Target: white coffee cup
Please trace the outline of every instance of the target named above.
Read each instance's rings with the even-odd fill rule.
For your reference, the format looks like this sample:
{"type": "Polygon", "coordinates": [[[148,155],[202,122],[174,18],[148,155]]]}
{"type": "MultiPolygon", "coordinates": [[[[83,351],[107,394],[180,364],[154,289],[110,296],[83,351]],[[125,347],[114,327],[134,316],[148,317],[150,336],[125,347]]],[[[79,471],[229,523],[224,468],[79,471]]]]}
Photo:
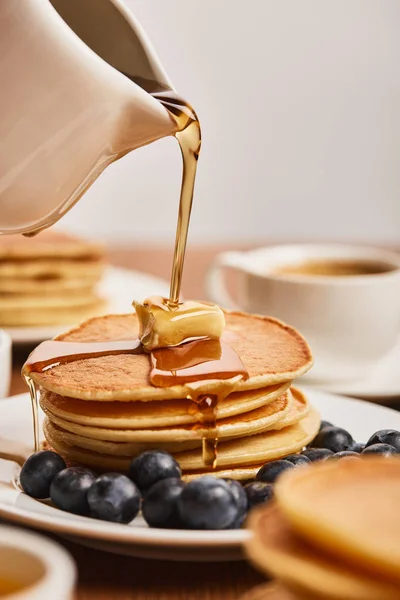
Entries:
{"type": "Polygon", "coordinates": [[[8,397],[11,377],[12,347],[11,338],[7,332],[1,329],[0,330],[0,398],[8,397]]]}
{"type": "Polygon", "coordinates": [[[315,365],[307,378],[321,382],[350,380],[365,376],[374,365],[394,347],[400,335],[400,255],[394,252],[372,248],[346,245],[298,244],[262,248],[248,252],[229,252],[218,255],[209,270],[207,278],[207,289],[209,297],[215,302],[227,308],[268,315],[278,318],[297,328],[309,342],[315,358],[315,365]],[[278,273],[279,269],[312,261],[357,261],[382,263],[388,267],[387,271],[371,274],[349,275],[315,275],[278,273]],[[226,267],[237,272],[238,300],[234,301],[226,290],[223,271],[226,267]]]}
{"type": "Polygon", "coordinates": [[[9,600],[72,600],[76,577],[76,570],[73,560],[62,547],[44,537],[24,530],[6,526],[0,526],[0,591],[2,580],[5,586],[6,582],[16,583],[16,590],[0,597],[9,600]]]}

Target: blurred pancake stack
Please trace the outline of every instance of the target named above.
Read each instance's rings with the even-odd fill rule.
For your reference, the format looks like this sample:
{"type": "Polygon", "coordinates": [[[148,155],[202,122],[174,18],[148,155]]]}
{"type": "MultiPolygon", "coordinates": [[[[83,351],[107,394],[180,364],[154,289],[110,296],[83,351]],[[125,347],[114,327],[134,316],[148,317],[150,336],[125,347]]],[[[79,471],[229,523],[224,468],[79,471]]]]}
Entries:
{"type": "MultiPolygon", "coordinates": [[[[46,415],[44,433],[48,443],[68,461],[80,463],[101,471],[127,471],[132,458],[146,450],[162,449],[173,454],[180,464],[186,479],[206,473],[243,480],[253,478],[263,463],[301,450],[313,439],[319,429],[320,417],[301,392],[291,386],[293,379],[308,370],[312,363],[311,353],[305,341],[297,331],[273,319],[241,313],[225,312],[226,327],[222,337],[239,356],[249,375],[248,379],[240,381],[217,405],[215,411],[216,437],[218,441],[216,468],[205,464],[201,441],[211,432],[196,404],[188,399],[190,388],[185,384],[154,388],[149,381],[151,366],[149,353],[95,356],[62,363],[42,372],[29,372],[40,391],[40,403],[46,415]]],[[[136,339],[140,333],[137,315],[109,315],[91,319],[80,326],[56,338],[60,341],[79,342],[99,342],[136,339]]],[[[197,392],[211,397],[221,385],[221,380],[195,381],[197,392]]]]}
{"type": "Polygon", "coordinates": [[[256,509],[250,516],[249,525],[253,534],[247,543],[247,551],[250,558],[260,570],[277,578],[279,586],[274,586],[270,596],[266,587],[265,597],[280,600],[391,600],[400,600],[400,519],[398,505],[400,498],[400,459],[369,456],[361,459],[331,460],[296,469],[283,475],[275,485],[275,504],[256,509]]]}
{"type": "Polygon", "coordinates": [[[94,315],[103,313],[107,304],[96,292],[96,286],[103,274],[105,265],[104,250],[101,245],[54,231],[44,231],[32,238],[20,236],[0,236],[0,326],[13,327],[29,327],[51,325],[72,324],[94,315]]]}

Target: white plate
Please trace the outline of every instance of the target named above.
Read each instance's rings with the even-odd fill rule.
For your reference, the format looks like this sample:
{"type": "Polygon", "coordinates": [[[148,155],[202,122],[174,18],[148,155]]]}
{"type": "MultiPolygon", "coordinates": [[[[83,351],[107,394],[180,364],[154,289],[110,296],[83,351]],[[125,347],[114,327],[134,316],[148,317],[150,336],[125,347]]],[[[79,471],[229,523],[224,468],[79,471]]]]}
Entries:
{"type": "MultiPolygon", "coordinates": [[[[150,558],[174,560],[216,561],[242,559],[242,544],[250,534],[247,530],[217,531],[188,531],[153,529],[147,527],[142,519],[138,518],[130,525],[111,524],[69,514],[28,497],[17,489],[14,484],[17,467],[12,463],[0,459],[0,517],[5,519],[77,539],[80,543],[112,552],[150,558]]],[[[374,431],[384,428],[396,428],[400,430],[400,413],[387,408],[360,401],[331,395],[320,391],[307,389],[307,393],[311,402],[320,410],[322,417],[348,429],[357,441],[365,441],[374,431]]],[[[32,426],[30,414],[30,403],[27,395],[23,394],[0,401],[0,451],[2,438],[9,438],[25,445],[32,436],[32,426]]]]}
{"type": "MultiPolygon", "coordinates": [[[[99,293],[109,301],[108,313],[123,313],[132,311],[132,303],[133,299],[142,300],[150,295],[161,295],[165,297],[169,296],[169,286],[168,282],[148,274],[136,271],[114,267],[107,267],[103,278],[99,285],[99,293]]],[[[21,327],[5,328],[11,337],[14,343],[25,344],[36,344],[46,339],[50,339],[68,328],[68,324],[55,326],[21,327]]]]}
{"type": "Polygon", "coordinates": [[[314,384],[307,381],[307,385],[319,388],[332,393],[339,394],[380,401],[400,400],[400,339],[392,351],[383,359],[374,368],[366,377],[361,380],[345,382],[338,382],[314,384]]]}

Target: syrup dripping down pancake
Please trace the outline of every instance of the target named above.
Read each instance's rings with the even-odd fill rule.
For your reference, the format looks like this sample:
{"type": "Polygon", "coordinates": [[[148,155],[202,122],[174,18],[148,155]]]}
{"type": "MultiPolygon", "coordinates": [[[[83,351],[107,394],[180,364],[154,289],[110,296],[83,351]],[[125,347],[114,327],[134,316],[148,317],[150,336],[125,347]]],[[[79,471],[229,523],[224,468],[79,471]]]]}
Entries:
{"type": "MultiPolygon", "coordinates": [[[[271,431],[220,443],[218,449],[218,468],[233,469],[247,467],[253,467],[289,454],[298,452],[314,438],[319,428],[320,420],[319,414],[312,408],[307,416],[302,419],[296,424],[277,431],[271,431]]],[[[108,442],[97,443],[93,440],[71,434],[54,425],[47,418],[44,425],[45,436],[49,444],[67,460],[84,464],[103,471],[108,470],[127,471],[132,458],[131,452],[125,456],[116,456],[114,442],[110,447],[108,442]],[[92,450],[95,444],[98,449],[102,448],[102,452],[92,450]]],[[[197,449],[174,454],[185,474],[196,471],[200,474],[209,473],[218,474],[211,468],[207,471],[204,467],[201,450],[197,449]]]]}
{"type": "MultiPolygon", "coordinates": [[[[44,407],[44,411],[51,422],[67,432],[95,440],[115,442],[118,448],[120,442],[143,442],[155,446],[162,442],[184,442],[190,440],[198,440],[199,445],[208,432],[208,427],[199,421],[196,425],[185,425],[177,427],[165,427],[142,429],[109,429],[71,423],[54,415],[44,407]]],[[[272,402],[249,412],[220,420],[216,422],[217,438],[221,440],[253,435],[273,428],[291,412],[297,417],[298,410],[292,406],[298,402],[293,399],[290,390],[272,402]]]]}
{"type": "MultiPolygon", "coordinates": [[[[151,427],[168,427],[180,425],[195,424],[199,421],[196,412],[196,408],[190,400],[185,399],[167,400],[155,402],[142,402],[138,401],[126,402],[88,402],[72,398],[66,398],[45,390],[41,390],[40,402],[43,408],[58,417],[77,424],[116,429],[145,429],[151,427]]],[[[290,386],[291,381],[260,389],[232,393],[218,403],[216,407],[216,419],[222,419],[254,410],[271,402],[283,395],[290,386]]]]}

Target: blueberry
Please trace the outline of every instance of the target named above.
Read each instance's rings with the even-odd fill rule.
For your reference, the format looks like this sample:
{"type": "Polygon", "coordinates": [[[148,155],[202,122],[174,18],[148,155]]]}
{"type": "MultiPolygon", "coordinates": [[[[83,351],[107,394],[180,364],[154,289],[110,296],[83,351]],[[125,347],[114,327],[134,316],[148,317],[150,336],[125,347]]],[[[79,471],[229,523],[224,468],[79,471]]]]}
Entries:
{"type": "Polygon", "coordinates": [[[147,492],[144,497],[142,505],[142,510],[143,516],[149,526],[161,528],[183,528],[178,509],[178,500],[185,485],[181,479],[177,478],[168,478],[157,481],[147,492]]]}
{"type": "Polygon", "coordinates": [[[239,513],[246,513],[248,508],[247,497],[243,485],[239,481],[228,478],[223,479],[229,486],[231,490],[234,495],[238,507],[239,513]]]}
{"type": "Polygon", "coordinates": [[[76,514],[86,515],[90,512],[87,499],[87,492],[95,479],[95,475],[89,470],[81,467],[70,467],[59,472],[53,480],[50,487],[50,496],[53,502],[59,509],[76,514]]]}
{"type": "Polygon", "coordinates": [[[177,461],[168,452],[157,450],[153,450],[144,452],[132,460],[129,470],[129,477],[138,487],[142,493],[147,490],[158,481],[169,478],[181,478],[181,470],[177,461]]]}
{"type": "Polygon", "coordinates": [[[264,504],[270,501],[273,497],[273,485],[259,481],[256,481],[246,484],[244,488],[247,495],[249,509],[255,506],[260,504],[264,504]]]}
{"type": "Polygon", "coordinates": [[[354,444],[348,449],[353,452],[360,453],[364,450],[365,446],[365,444],[360,442],[354,442],[354,444]]]}
{"type": "Polygon", "coordinates": [[[366,445],[368,447],[372,445],[378,444],[380,443],[387,444],[394,447],[400,452],[400,432],[396,430],[387,429],[385,430],[380,430],[374,433],[367,442],[366,445]]]}
{"type": "Polygon", "coordinates": [[[354,458],[359,459],[360,457],[359,453],[358,453],[351,451],[342,451],[337,453],[336,453],[331,456],[330,456],[325,460],[337,460],[345,458],[354,458]]]}
{"type": "Polygon", "coordinates": [[[293,463],[286,460],[277,460],[265,464],[263,467],[261,467],[256,476],[256,481],[261,481],[267,483],[274,483],[281,474],[286,471],[295,467],[293,463]]]}
{"type": "Polygon", "coordinates": [[[236,520],[228,527],[231,529],[236,529],[240,528],[243,524],[247,516],[248,506],[248,502],[246,493],[243,486],[239,481],[225,477],[224,481],[226,481],[234,495],[237,504],[238,510],[238,516],[236,520]]]}
{"type": "Polygon", "coordinates": [[[324,448],[307,448],[306,450],[302,451],[302,455],[307,457],[311,462],[315,462],[317,461],[324,460],[334,454],[331,450],[324,448]]]}
{"type": "Polygon", "coordinates": [[[178,508],[181,519],[186,526],[191,529],[196,529],[219,530],[228,528],[235,522],[239,515],[239,512],[235,496],[230,486],[226,481],[207,475],[205,475],[188,483],[182,492],[178,500],[178,508]]]}
{"type": "Polygon", "coordinates": [[[344,429],[332,426],[330,426],[321,430],[311,444],[315,448],[325,448],[331,450],[335,453],[347,450],[353,445],[354,441],[351,435],[344,429]]]}
{"type": "Polygon", "coordinates": [[[92,484],[87,493],[87,500],[90,511],[90,516],[101,520],[119,523],[129,523],[136,517],[139,511],[141,502],[141,497],[138,487],[127,477],[117,473],[109,473],[100,475],[92,484]]]}
{"type": "Polygon", "coordinates": [[[30,496],[39,499],[44,499],[50,497],[50,485],[55,476],[61,471],[66,468],[65,462],[61,456],[52,451],[41,451],[33,454],[27,459],[22,468],[20,474],[20,483],[25,493],[30,496]]]}
{"type": "Polygon", "coordinates": [[[298,466],[306,464],[310,464],[311,461],[304,455],[302,454],[294,454],[284,457],[285,462],[286,461],[290,461],[293,465],[298,466]]]}
{"type": "Polygon", "coordinates": [[[320,431],[321,431],[327,427],[332,427],[334,426],[331,422],[323,420],[322,420],[320,424],[319,432],[320,431]]]}
{"type": "Polygon", "coordinates": [[[377,443],[367,447],[362,451],[361,455],[372,454],[377,454],[385,456],[389,456],[393,455],[398,454],[398,450],[395,447],[388,444],[381,443],[377,443]]]}

